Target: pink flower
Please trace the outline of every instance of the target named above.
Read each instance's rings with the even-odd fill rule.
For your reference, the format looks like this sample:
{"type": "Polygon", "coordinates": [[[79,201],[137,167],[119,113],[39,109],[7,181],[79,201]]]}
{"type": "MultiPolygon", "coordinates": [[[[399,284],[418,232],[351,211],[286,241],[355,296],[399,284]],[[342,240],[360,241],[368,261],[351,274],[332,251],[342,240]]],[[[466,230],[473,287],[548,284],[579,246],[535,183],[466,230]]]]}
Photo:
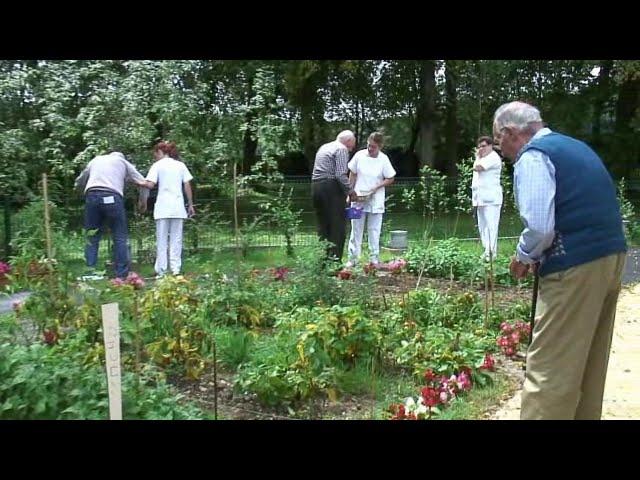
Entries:
{"type": "Polygon", "coordinates": [[[111,280],[111,284],[114,286],[118,286],[131,285],[135,289],[140,289],[144,287],[145,283],[142,277],[140,277],[136,272],[130,272],[126,279],[116,278],[111,280]]]}
{"type": "Polygon", "coordinates": [[[510,324],[506,322],[502,322],[500,326],[501,331],[505,334],[510,334],[513,330],[513,326],[510,324]]]}
{"type": "Polygon", "coordinates": [[[471,389],[471,381],[469,376],[463,372],[462,372],[458,375],[457,380],[457,385],[459,389],[463,391],[467,391],[471,389]]]}
{"type": "Polygon", "coordinates": [[[143,279],[135,272],[130,272],[127,277],[125,283],[131,285],[136,289],[140,289],[145,286],[145,283],[143,279]]]}
{"type": "Polygon", "coordinates": [[[11,267],[8,263],[2,262],[0,260],[0,276],[4,276],[3,275],[8,273],[11,272],[11,267]]]}
{"type": "Polygon", "coordinates": [[[505,355],[510,356],[516,355],[515,354],[516,352],[514,348],[512,347],[507,347],[504,351],[505,355]]]}
{"type": "Polygon", "coordinates": [[[273,270],[274,280],[277,281],[284,281],[289,271],[290,270],[286,267],[278,267],[274,269],[273,270]]]}
{"type": "Polygon", "coordinates": [[[447,392],[443,391],[440,394],[439,398],[441,403],[445,404],[448,400],[448,397],[447,392]]]}

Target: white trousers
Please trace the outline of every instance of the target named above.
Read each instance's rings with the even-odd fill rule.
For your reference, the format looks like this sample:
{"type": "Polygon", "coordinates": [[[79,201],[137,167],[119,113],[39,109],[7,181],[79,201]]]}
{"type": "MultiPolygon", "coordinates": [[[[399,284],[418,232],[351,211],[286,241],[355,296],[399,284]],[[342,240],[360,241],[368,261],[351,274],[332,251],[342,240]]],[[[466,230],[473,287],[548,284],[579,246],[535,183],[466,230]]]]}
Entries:
{"type": "Polygon", "coordinates": [[[376,263],[379,261],[379,242],[382,223],[383,213],[373,213],[363,212],[361,218],[351,220],[351,232],[348,247],[349,259],[354,262],[360,257],[365,220],[367,224],[368,242],[370,257],[370,261],[376,263]]]}
{"type": "Polygon", "coordinates": [[[497,254],[497,244],[501,205],[486,205],[477,207],[478,224],[481,242],[484,248],[484,255],[488,258],[491,250],[493,258],[496,258],[497,254]]]}
{"type": "Polygon", "coordinates": [[[180,273],[183,236],[183,225],[184,219],[178,218],[165,218],[156,220],[156,231],[157,253],[155,265],[155,270],[158,275],[164,275],[167,270],[167,252],[169,255],[169,259],[171,272],[176,275],[180,273]]]}

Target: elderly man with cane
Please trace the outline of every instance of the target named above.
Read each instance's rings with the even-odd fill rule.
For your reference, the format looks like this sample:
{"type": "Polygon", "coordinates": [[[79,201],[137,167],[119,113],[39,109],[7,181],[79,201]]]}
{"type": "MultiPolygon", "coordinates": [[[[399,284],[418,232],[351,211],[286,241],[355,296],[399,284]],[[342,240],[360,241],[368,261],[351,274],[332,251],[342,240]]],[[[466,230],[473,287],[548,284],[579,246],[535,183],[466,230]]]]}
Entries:
{"type": "Polygon", "coordinates": [[[510,269],[515,278],[524,278],[531,272],[539,274],[539,287],[532,338],[527,354],[525,379],[522,396],[521,419],[597,419],[601,417],[603,395],[616,308],[624,266],[626,247],[621,216],[614,183],[599,156],[586,143],[544,128],[540,112],[534,107],[522,102],[512,102],[503,105],[495,112],[493,130],[503,155],[514,162],[514,190],[518,209],[524,225],[510,269]]]}

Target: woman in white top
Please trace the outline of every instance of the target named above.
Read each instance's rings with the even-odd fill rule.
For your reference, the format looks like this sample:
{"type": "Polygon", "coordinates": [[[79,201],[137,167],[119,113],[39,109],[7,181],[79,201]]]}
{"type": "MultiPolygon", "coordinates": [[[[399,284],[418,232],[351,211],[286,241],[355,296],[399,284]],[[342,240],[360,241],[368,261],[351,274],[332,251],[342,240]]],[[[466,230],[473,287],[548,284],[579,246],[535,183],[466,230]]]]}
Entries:
{"type": "Polygon", "coordinates": [[[153,154],[156,161],[151,167],[146,178],[153,188],[157,183],[158,187],[158,194],[154,209],[154,218],[156,222],[157,255],[155,265],[155,270],[159,277],[167,272],[167,246],[169,250],[169,260],[171,272],[175,275],[180,274],[181,262],[183,227],[184,218],[188,218],[184,203],[183,186],[188,200],[188,217],[195,215],[192,191],[190,182],[193,178],[185,164],[178,160],[178,152],[174,142],[160,142],[153,148],[153,154]]]}
{"type": "Polygon", "coordinates": [[[493,149],[493,139],[488,136],[478,138],[476,159],[473,166],[472,191],[472,205],[477,208],[478,227],[482,244],[484,248],[483,257],[487,260],[491,257],[495,259],[497,255],[497,249],[498,231],[501,206],[503,202],[502,188],[500,183],[502,163],[500,156],[493,149]]]}
{"type": "Polygon", "coordinates": [[[370,257],[370,262],[377,265],[379,261],[379,241],[382,223],[382,219],[385,208],[385,186],[392,184],[396,173],[387,155],[381,152],[383,144],[383,133],[375,132],[368,137],[367,148],[357,152],[348,164],[350,172],[350,180],[358,196],[367,196],[363,202],[352,202],[352,207],[360,207],[364,210],[361,218],[351,220],[351,233],[348,247],[349,260],[345,266],[350,267],[355,266],[361,253],[361,247],[365,221],[368,228],[368,241],[370,257]]]}

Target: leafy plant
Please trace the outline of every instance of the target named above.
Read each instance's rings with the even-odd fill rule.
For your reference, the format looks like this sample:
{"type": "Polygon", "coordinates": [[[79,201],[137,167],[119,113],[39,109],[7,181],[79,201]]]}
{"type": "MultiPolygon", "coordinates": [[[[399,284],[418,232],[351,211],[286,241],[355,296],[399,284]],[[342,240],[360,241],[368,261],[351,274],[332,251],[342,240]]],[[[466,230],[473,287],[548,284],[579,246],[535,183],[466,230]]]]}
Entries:
{"type": "MultiPolygon", "coordinates": [[[[0,344],[0,376],[4,379],[0,384],[0,419],[109,419],[106,371],[101,364],[86,363],[86,333],[80,332],[76,335],[72,335],[53,346],[36,343],[26,346],[6,343],[0,344]]],[[[123,417],[127,419],[178,419],[203,418],[203,414],[198,408],[182,402],[182,397],[174,392],[156,372],[146,370],[143,379],[144,389],[135,389],[135,379],[133,373],[125,372],[122,377],[123,417]]]]}

